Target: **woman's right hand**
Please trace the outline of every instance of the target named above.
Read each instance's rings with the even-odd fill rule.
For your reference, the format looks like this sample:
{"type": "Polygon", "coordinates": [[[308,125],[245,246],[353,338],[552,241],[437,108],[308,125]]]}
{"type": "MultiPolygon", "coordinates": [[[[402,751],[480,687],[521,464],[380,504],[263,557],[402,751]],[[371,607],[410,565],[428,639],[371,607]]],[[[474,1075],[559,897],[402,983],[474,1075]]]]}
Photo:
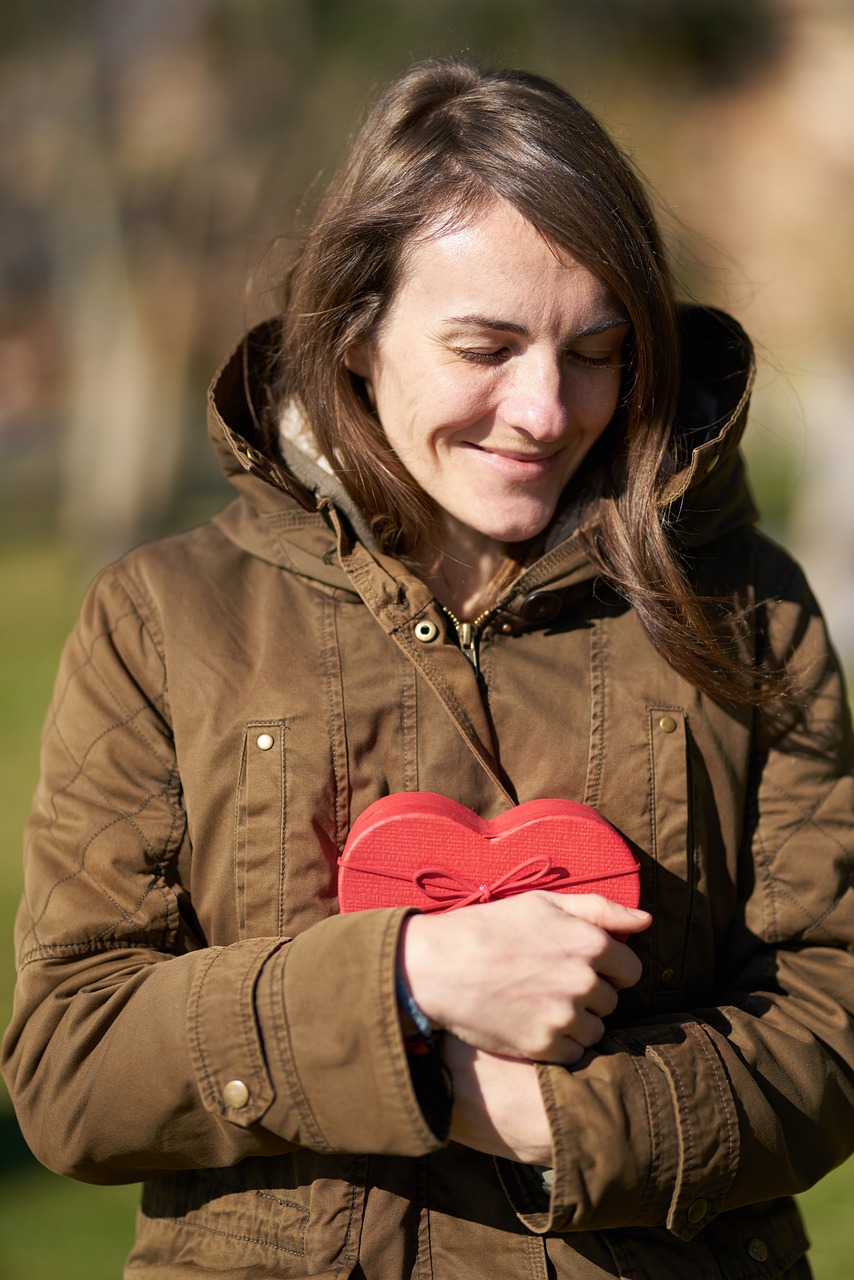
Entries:
{"type": "Polygon", "coordinates": [[[533,890],[515,897],[438,914],[415,914],[403,922],[398,963],[416,1002],[435,1026],[444,1028],[469,1045],[495,1054],[571,1065],[604,1035],[603,1018],[615,1010],[619,990],[634,985],[641,976],[641,963],[629,947],[612,936],[639,933],[651,924],[650,913],[629,909],[597,895],[565,895],[533,890]]]}

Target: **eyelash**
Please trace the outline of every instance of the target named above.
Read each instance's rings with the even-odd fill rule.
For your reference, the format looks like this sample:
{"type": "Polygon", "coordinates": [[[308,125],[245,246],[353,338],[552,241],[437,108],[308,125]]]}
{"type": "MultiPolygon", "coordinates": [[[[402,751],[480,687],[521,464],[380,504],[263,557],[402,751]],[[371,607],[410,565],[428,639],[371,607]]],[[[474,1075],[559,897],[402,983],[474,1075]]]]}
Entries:
{"type": "MultiPolygon", "coordinates": [[[[464,349],[458,349],[457,354],[464,359],[472,363],[490,365],[496,365],[504,362],[511,354],[505,347],[495,352],[486,352],[464,349]]],[[[612,355],[601,357],[592,357],[579,352],[570,352],[566,353],[571,361],[582,366],[592,368],[599,368],[618,367],[621,362],[612,355]]]]}

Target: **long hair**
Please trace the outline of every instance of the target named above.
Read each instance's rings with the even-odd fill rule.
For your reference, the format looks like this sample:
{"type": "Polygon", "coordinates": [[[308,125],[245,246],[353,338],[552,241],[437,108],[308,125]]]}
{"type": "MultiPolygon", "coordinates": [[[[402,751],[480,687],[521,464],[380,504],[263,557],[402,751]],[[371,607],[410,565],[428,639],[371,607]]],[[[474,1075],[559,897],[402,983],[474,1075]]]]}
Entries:
{"type": "Polygon", "coordinates": [[[285,360],[288,394],[300,403],[322,453],[369,521],[382,549],[417,560],[442,545],[441,513],[392,451],[360,383],[344,366],[347,348],[376,337],[405,271],[407,248],[438,220],[445,229],[472,219],[498,198],[508,201],[554,245],[572,255],[611,289],[629,318],[620,406],[615,419],[569,488],[588,499],[581,533],[600,572],[631,603],[652,642],[674,669],[711,695],[736,703],[756,703],[768,696],[767,687],[734,657],[692,588],[664,523],[661,496],[678,447],[672,429],[679,378],[679,342],[674,294],[662,239],[644,186],[628,160],[586,108],[552,82],[518,70],[483,71],[456,59],[418,64],[393,81],[372,109],[326,193],[284,285],[285,360]]]}

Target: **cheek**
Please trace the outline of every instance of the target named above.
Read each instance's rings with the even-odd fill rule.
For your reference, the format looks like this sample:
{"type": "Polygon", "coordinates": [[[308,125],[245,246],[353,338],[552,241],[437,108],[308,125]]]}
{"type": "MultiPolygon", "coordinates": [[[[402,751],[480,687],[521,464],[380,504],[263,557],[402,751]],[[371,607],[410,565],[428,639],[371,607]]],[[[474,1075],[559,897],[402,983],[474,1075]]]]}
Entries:
{"type": "Polygon", "coordinates": [[[614,416],[619,402],[621,383],[620,374],[616,372],[612,375],[600,375],[601,382],[591,377],[584,387],[576,387],[573,401],[573,416],[580,430],[594,440],[602,434],[614,416]]]}
{"type": "Polygon", "coordinates": [[[476,382],[470,378],[461,378],[453,374],[444,377],[441,371],[432,377],[427,386],[422,386],[412,398],[413,419],[419,422],[418,435],[426,448],[441,447],[445,443],[451,443],[459,432],[469,431],[490,420],[495,411],[500,397],[485,378],[476,382]]]}

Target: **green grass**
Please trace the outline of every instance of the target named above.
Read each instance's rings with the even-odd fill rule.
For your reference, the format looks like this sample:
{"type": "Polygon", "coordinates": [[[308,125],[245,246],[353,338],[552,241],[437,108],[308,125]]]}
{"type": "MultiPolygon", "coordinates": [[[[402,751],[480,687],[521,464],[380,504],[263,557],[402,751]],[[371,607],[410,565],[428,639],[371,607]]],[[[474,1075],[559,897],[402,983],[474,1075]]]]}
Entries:
{"type": "MultiPolygon", "coordinates": [[[[10,1010],[13,984],[12,918],[21,887],[20,835],[36,778],[38,741],[61,643],[73,621],[84,585],[55,547],[41,543],[0,549],[0,598],[5,602],[0,624],[0,768],[3,802],[0,808],[0,1015],[4,1026],[10,1010]]],[[[0,1280],[116,1280],[131,1244],[137,1188],[133,1187],[90,1187],[60,1178],[41,1168],[28,1153],[17,1132],[5,1093],[0,1092],[0,1280]]],[[[850,1280],[854,1250],[854,1161],[850,1161],[803,1197],[802,1204],[813,1245],[812,1258],[816,1280],[850,1280]]]]}

